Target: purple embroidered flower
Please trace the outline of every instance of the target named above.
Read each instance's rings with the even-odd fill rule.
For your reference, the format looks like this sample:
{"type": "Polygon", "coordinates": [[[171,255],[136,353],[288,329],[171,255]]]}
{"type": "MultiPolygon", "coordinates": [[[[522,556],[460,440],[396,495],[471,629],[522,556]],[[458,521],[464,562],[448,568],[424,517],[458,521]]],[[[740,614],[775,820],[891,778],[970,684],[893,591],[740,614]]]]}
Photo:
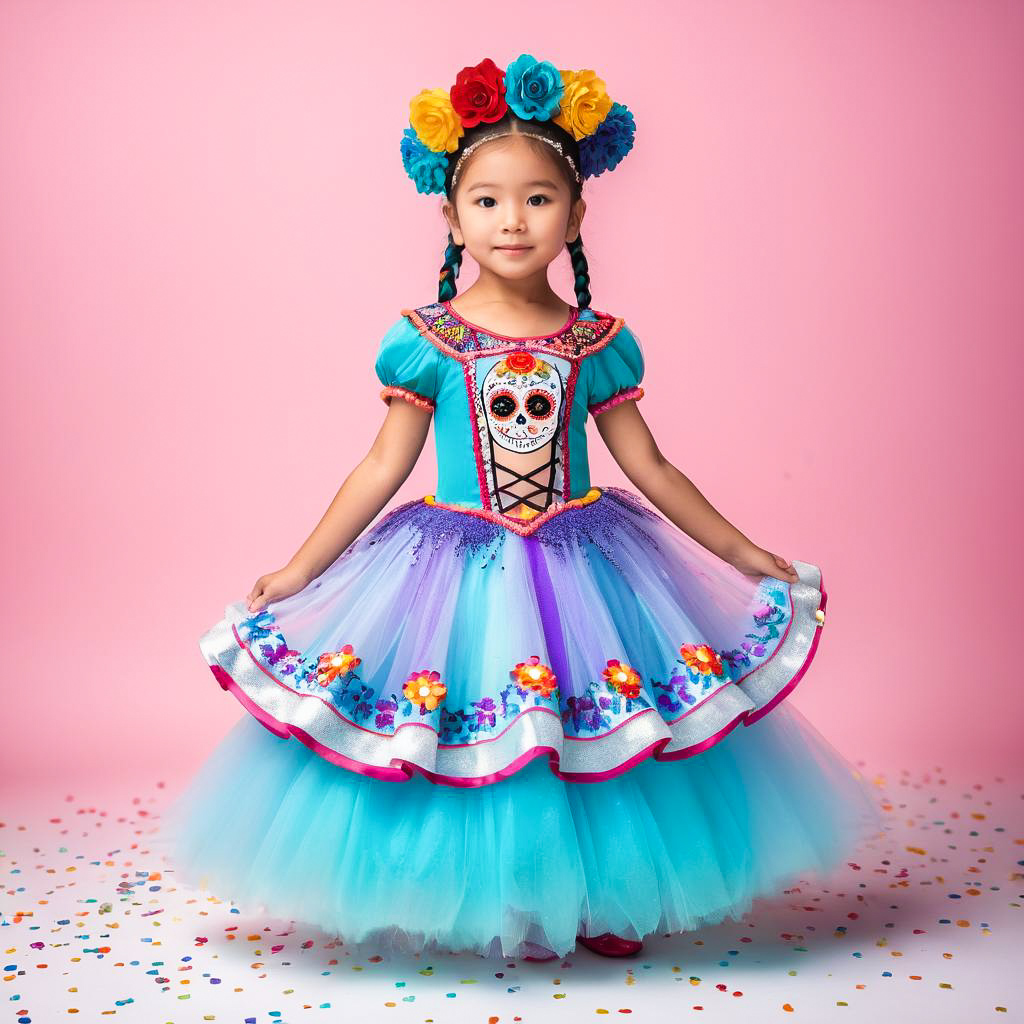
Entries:
{"type": "Polygon", "coordinates": [[[477,725],[487,725],[494,727],[496,720],[495,711],[496,707],[495,702],[492,698],[487,697],[477,702],[472,702],[472,706],[476,708],[476,719],[477,725]]]}
{"type": "Polygon", "coordinates": [[[391,728],[394,724],[394,714],[397,710],[398,705],[396,699],[380,699],[376,701],[375,706],[378,712],[375,719],[375,724],[377,728],[391,728]]]}

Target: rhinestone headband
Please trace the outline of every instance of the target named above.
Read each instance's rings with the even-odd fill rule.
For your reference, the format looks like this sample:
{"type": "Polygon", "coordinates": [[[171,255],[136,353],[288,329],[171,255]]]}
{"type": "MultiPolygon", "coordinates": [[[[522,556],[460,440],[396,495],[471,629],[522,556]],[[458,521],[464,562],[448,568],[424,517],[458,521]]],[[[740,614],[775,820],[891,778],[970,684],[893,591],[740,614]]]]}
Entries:
{"type": "MultiPolygon", "coordinates": [[[[403,133],[400,149],[404,168],[421,194],[444,193],[450,154],[456,151],[466,129],[482,123],[495,123],[510,114],[522,122],[553,121],[579,143],[579,167],[558,141],[525,131],[555,148],[571,164],[577,182],[615,168],[633,146],[636,119],[626,106],[610,99],[603,81],[591,70],[563,70],[523,53],[503,71],[489,58],[460,71],[450,89],[422,89],[410,102],[410,123],[403,133]]],[[[453,190],[461,163],[481,142],[514,133],[510,131],[472,143],[460,155],[451,178],[453,190]]]]}
{"type": "MultiPolygon", "coordinates": [[[[457,161],[452,175],[451,190],[455,190],[458,175],[462,164],[471,153],[482,144],[498,138],[502,138],[518,133],[508,132],[501,132],[476,141],[468,146],[462,153],[457,161]]],[[[559,153],[570,165],[578,184],[582,181],[579,171],[570,154],[566,152],[561,142],[536,133],[528,132],[521,132],[517,134],[527,135],[532,138],[541,140],[556,149],[559,153]]]]}

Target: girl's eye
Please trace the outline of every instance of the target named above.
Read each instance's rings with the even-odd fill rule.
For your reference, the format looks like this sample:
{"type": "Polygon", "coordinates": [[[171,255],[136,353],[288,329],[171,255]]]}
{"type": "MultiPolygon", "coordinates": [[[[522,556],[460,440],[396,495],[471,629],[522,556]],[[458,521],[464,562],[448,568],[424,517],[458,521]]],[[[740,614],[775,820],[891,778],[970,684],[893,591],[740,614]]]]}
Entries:
{"type": "MultiPolygon", "coordinates": [[[[548,197],[541,194],[535,194],[529,197],[528,202],[532,205],[537,206],[547,204],[549,201],[548,197]],[[533,199],[540,199],[541,203],[532,203],[533,199]]],[[[477,198],[476,203],[481,203],[485,204],[485,208],[492,208],[491,204],[495,203],[494,197],[485,196],[477,198]]]]}

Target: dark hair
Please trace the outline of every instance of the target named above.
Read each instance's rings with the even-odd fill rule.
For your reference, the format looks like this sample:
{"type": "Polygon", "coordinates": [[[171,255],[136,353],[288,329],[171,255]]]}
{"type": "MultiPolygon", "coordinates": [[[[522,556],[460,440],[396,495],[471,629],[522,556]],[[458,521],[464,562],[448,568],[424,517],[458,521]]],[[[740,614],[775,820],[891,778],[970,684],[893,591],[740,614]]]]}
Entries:
{"type": "MultiPolygon", "coordinates": [[[[531,133],[524,136],[530,146],[554,159],[569,187],[571,204],[581,197],[582,187],[565,158],[554,147],[530,136],[541,135],[560,144],[576,166],[580,168],[579,144],[570,134],[552,121],[524,121],[509,112],[497,122],[480,124],[466,129],[457,149],[448,155],[448,165],[444,185],[445,197],[452,199],[452,174],[461,155],[470,144],[496,136],[522,133],[524,127],[531,133]]],[[[589,271],[581,237],[577,235],[575,241],[566,243],[572,265],[576,298],[580,310],[589,309],[591,301],[589,271]]],[[[456,295],[456,280],[461,265],[464,246],[457,245],[450,230],[443,263],[439,276],[438,302],[450,299],[456,295]]]]}

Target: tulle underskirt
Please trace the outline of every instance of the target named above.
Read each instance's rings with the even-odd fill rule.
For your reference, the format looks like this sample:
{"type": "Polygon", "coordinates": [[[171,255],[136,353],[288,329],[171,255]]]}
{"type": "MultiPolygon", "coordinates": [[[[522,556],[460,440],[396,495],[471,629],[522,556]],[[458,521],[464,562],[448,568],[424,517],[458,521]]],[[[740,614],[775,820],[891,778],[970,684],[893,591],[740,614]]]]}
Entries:
{"type": "Polygon", "coordinates": [[[241,910],[317,926],[352,948],[410,954],[434,948],[500,957],[522,956],[534,943],[563,955],[575,948],[577,935],[616,934],[631,938],[693,929],[746,914],[755,898],[777,894],[794,880],[827,876],[883,825],[870,786],[788,701],[747,728],[735,730],[700,755],[680,760],[644,760],[617,776],[583,784],[559,778],[543,753],[506,778],[485,786],[465,788],[435,784],[418,774],[399,784],[335,766],[294,738],[276,736],[248,713],[226,734],[167,812],[156,845],[167,850],[179,880],[235,902],[241,910]]]}

